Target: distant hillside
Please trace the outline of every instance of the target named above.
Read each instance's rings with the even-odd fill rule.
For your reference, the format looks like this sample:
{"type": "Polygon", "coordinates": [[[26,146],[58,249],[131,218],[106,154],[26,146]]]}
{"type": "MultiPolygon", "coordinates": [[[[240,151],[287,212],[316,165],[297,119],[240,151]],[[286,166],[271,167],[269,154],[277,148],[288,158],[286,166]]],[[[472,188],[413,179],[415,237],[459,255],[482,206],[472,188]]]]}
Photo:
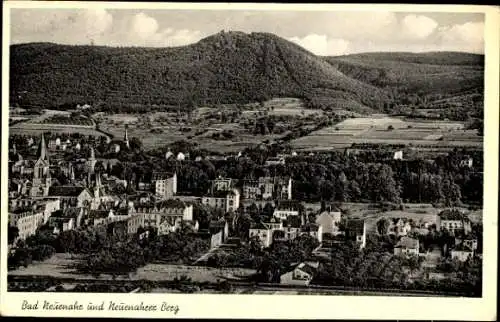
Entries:
{"type": "Polygon", "coordinates": [[[10,93],[11,105],[50,107],[55,108],[73,107],[77,104],[89,103],[105,109],[122,108],[164,107],[177,106],[186,108],[221,103],[242,103],[265,100],[274,97],[296,97],[305,99],[308,104],[325,108],[333,108],[380,109],[388,98],[385,91],[362,79],[357,79],[347,76],[335,66],[292,43],[271,34],[261,33],[221,32],[188,46],[172,48],[117,48],[93,46],[72,46],[41,43],[14,45],[10,47],[10,93]]]}
{"type": "Polygon", "coordinates": [[[415,93],[421,95],[435,95],[450,96],[459,95],[467,92],[482,93],[484,86],[484,55],[453,52],[432,52],[430,53],[370,53],[331,57],[324,58],[333,66],[347,76],[375,86],[394,89],[400,92],[415,93]]]}

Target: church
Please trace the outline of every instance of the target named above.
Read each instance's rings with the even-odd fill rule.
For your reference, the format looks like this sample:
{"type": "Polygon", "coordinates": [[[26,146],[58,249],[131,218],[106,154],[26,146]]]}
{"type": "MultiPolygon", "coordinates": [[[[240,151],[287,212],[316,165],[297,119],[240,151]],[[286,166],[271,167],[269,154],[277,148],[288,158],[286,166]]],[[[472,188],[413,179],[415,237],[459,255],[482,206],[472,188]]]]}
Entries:
{"type": "Polygon", "coordinates": [[[44,197],[48,196],[49,192],[52,182],[50,171],[50,163],[46,144],[45,143],[45,139],[43,133],[42,133],[40,142],[37,154],[38,158],[34,165],[33,178],[30,194],[31,197],[44,197]]]}

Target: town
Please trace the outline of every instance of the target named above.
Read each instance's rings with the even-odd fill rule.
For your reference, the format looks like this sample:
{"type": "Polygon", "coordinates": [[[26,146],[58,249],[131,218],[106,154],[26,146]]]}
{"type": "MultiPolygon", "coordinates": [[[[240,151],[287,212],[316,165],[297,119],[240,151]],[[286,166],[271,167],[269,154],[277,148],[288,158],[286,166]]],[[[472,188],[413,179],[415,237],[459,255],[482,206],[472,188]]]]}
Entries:
{"type": "MultiPolygon", "coordinates": [[[[210,284],[225,292],[248,292],[246,285],[305,289],[318,288],[343,289],[441,293],[481,296],[482,224],[482,157],[473,151],[455,149],[445,154],[430,155],[423,159],[406,158],[402,149],[381,146],[377,149],[357,148],[315,153],[291,150],[287,145],[261,144],[234,154],[218,154],[177,141],[156,154],[144,150],[140,140],[129,137],[126,125],[121,139],[72,133],[11,134],[9,145],[9,290],[95,291],[92,285],[76,282],[63,282],[71,273],[57,271],[61,260],[71,263],[65,267],[88,279],[109,276],[109,280],[172,282],[182,291],[195,292],[210,284]],[[166,265],[170,272],[158,271],[153,279],[144,270],[152,265],[166,265]],[[55,283],[28,283],[26,278],[45,274],[55,283]],[[29,271],[34,267],[52,262],[54,271],[29,271]],[[203,276],[202,267],[212,271],[203,276]]],[[[147,287],[134,285],[129,289],[117,287],[118,291],[146,291],[147,287]]]]}

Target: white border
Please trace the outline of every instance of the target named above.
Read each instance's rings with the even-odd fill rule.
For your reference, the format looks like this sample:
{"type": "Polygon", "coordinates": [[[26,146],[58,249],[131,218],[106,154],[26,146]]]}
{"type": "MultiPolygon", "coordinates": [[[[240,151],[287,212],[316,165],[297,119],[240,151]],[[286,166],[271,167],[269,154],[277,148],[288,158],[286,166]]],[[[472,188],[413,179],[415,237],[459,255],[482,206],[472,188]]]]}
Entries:
{"type": "Polygon", "coordinates": [[[3,13],[2,124],[2,152],[1,183],[1,224],[0,311],[1,315],[29,316],[114,317],[197,318],[254,318],[365,319],[496,320],[497,250],[498,179],[499,51],[499,9],[495,7],[478,6],[422,5],[392,5],[286,4],[186,3],[113,3],[109,2],[91,3],[85,2],[5,1],[3,13]],[[213,10],[283,10],[316,11],[328,10],[359,11],[431,12],[452,12],[485,13],[485,82],[484,197],[485,204],[483,209],[484,239],[483,298],[453,298],[344,296],[244,295],[156,294],[29,293],[6,293],[7,257],[7,212],[8,196],[7,192],[8,138],[8,92],[10,27],[10,8],[48,8],[56,8],[160,9],[213,10]],[[134,304],[139,303],[160,304],[164,301],[179,305],[180,309],[177,315],[165,312],[106,311],[102,312],[82,311],[21,311],[20,306],[23,298],[31,301],[42,300],[71,302],[76,300],[81,303],[97,299],[134,304]]]}

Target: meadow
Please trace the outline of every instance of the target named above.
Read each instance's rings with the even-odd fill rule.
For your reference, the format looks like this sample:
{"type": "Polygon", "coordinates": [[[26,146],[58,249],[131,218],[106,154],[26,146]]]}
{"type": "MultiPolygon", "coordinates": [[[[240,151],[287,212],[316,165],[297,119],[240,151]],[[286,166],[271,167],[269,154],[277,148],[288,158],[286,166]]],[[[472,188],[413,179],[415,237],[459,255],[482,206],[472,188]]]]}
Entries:
{"type": "Polygon", "coordinates": [[[318,150],[349,147],[352,143],[395,144],[411,144],[414,146],[434,146],[443,148],[453,146],[482,147],[482,137],[478,135],[476,130],[464,130],[464,123],[441,121],[415,120],[407,120],[402,118],[388,117],[384,115],[373,115],[370,117],[364,117],[347,119],[340,123],[314,132],[306,136],[296,139],[292,142],[292,146],[297,149],[314,150],[318,150]]]}

